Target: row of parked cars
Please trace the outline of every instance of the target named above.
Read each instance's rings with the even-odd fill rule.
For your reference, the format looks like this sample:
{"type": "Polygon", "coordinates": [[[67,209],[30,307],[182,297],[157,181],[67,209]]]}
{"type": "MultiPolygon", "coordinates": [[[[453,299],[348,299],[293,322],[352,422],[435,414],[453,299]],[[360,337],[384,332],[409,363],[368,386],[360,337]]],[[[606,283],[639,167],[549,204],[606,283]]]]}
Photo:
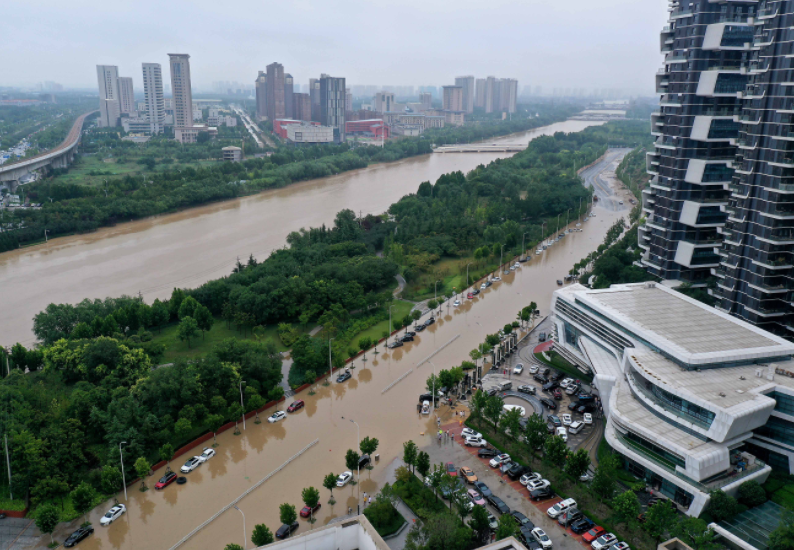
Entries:
{"type": "Polygon", "coordinates": [[[407,342],[413,342],[417,333],[424,330],[435,323],[435,319],[432,315],[423,323],[416,323],[413,328],[415,330],[408,330],[401,336],[395,336],[394,340],[386,346],[390,349],[394,349],[403,346],[407,342]]]}

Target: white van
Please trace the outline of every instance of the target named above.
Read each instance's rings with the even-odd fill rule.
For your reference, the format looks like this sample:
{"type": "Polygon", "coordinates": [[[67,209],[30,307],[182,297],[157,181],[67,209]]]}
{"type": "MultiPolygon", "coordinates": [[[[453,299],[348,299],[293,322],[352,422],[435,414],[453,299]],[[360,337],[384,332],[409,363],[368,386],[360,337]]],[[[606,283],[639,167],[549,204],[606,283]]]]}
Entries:
{"type": "Polygon", "coordinates": [[[513,389],[512,388],[512,382],[508,381],[505,381],[500,383],[497,387],[499,391],[504,391],[513,389]]]}
{"type": "Polygon", "coordinates": [[[583,422],[579,421],[575,421],[569,426],[568,430],[570,434],[576,434],[580,432],[583,428],[585,425],[583,422]]]}
{"type": "Polygon", "coordinates": [[[517,405],[509,405],[509,404],[503,406],[503,412],[506,413],[509,411],[516,409],[520,411],[520,417],[524,417],[526,411],[524,407],[517,405]]]}
{"type": "Polygon", "coordinates": [[[566,511],[571,508],[575,507],[577,504],[574,499],[566,499],[554,505],[547,510],[547,515],[552,518],[557,518],[561,513],[566,511]]]}
{"type": "Polygon", "coordinates": [[[429,415],[430,413],[430,409],[431,405],[429,401],[425,400],[422,404],[421,414],[425,415],[429,415]]]}

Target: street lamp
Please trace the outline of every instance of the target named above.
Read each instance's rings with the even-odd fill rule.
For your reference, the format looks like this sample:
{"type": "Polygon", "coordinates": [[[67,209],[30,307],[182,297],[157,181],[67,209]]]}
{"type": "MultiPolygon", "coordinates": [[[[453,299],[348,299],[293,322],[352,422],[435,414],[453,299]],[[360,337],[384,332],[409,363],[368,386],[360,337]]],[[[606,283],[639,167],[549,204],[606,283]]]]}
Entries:
{"type": "Polygon", "coordinates": [[[247,532],[245,526],[245,516],[241,509],[236,505],[234,505],[233,508],[240,512],[243,518],[243,531],[244,535],[243,542],[243,549],[245,550],[247,547],[247,532]]]}
{"type": "Polygon", "coordinates": [[[125,476],[123,462],[123,456],[122,445],[124,445],[128,443],[125,441],[119,443],[120,454],[121,466],[121,471],[123,478],[123,485],[125,497],[125,501],[127,501],[127,493],[125,476]]]}
{"type": "Polygon", "coordinates": [[[502,263],[503,257],[503,250],[504,244],[502,244],[500,250],[500,270],[502,269],[503,261],[502,263]]]}
{"type": "Polygon", "coordinates": [[[526,260],[526,252],[525,241],[525,237],[528,233],[529,232],[524,232],[522,236],[522,249],[523,251],[524,257],[526,260]]]}
{"type": "Polygon", "coordinates": [[[244,403],[243,399],[242,384],[246,381],[242,380],[241,380],[239,384],[240,392],[241,403],[242,413],[242,418],[244,426],[244,431],[246,428],[245,416],[244,403]]]}
{"type": "Polygon", "coordinates": [[[389,335],[387,335],[387,346],[388,344],[388,339],[392,332],[392,308],[396,306],[392,305],[390,306],[389,307],[389,335]]]}
{"type": "Polygon", "coordinates": [[[332,368],[332,361],[331,342],[332,342],[334,338],[329,338],[329,377],[332,377],[333,373],[332,368]]]}
{"type": "Polygon", "coordinates": [[[467,267],[467,289],[469,285],[469,276],[468,278],[469,266],[470,266],[472,262],[469,262],[466,267],[467,267]]]}
{"type": "MultiPolygon", "coordinates": [[[[357,466],[358,484],[357,485],[358,489],[357,506],[357,513],[361,514],[360,513],[360,482],[361,484],[360,475],[360,460],[357,466]]],[[[360,427],[358,423],[352,419],[349,419],[350,422],[355,424],[357,428],[358,447],[360,448],[360,427]]],[[[341,418],[344,419],[344,417],[341,418]]]]}
{"type": "Polygon", "coordinates": [[[441,280],[437,280],[434,284],[434,301],[438,302],[437,301],[437,286],[438,282],[441,282],[441,280]]]}

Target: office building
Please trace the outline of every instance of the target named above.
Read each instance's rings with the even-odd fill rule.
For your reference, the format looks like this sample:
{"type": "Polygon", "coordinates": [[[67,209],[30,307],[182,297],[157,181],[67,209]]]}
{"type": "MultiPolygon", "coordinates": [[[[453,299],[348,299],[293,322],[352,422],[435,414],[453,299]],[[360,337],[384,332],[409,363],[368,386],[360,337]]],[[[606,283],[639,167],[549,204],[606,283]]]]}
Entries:
{"type": "Polygon", "coordinates": [[[389,112],[394,110],[395,100],[394,102],[395,97],[393,93],[385,91],[382,91],[375,94],[374,99],[374,103],[375,111],[382,113],[389,112]]]}
{"type": "Polygon", "coordinates": [[[494,111],[494,102],[495,98],[494,95],[497,79],[494,77],[490,76],[485,79],[484,98],[484,102],[483,107],[486,113],[490,113],[494,111]]]}
{"type": "Polygon", "coordinates": [[[293,103],[294,101],[295,120],[310,121],[312,120],[311,103],[311,99],[309,93],[295,93],[293,103]]]}
{"type": "Polygon", "coordinates": [[[278,63],[273,63],[267,66],[267,80],[266,84],[267,94],[267,116],[271,121],[286,118],[285,103],[284,95],[285,85],[284,69],[282,65],[278,63]]]}
{"type": "Polygon", "coordinates": [[[475,79],[475,100],[474,107],[480,109],[485,109],[486,83],[486,79],[475,79]]]}
{"type": "Polygon", "coordinates": [[[131,77],[119,77],[118,80],[120,107],[120,112],[123,114],[134,114],[136,110],[135,107],[133,81],[131,77]]]}
{"type": "Polygon", "coordinates": [[[615,285],[607,289],[591,290],[577,283],[554,292],[552,307],[554,350],[583,371],[592,375],[597,401],[606,416],[605,437],[611,448],[621,455],[624,468],[678,504],[688,515],[698,516],[708,504],[711,491],[720,490],[735,496],[740,485],[748,481],[764,482],[773,468],[790,474],[794,469],[794,344],[658,283],[615,285]]]}
{"type": "Polygon", "coordinates": [[[651,133],[657,138],[654,146],[646,155],[646,170],[651,177],[650,184],[643,192],[643,210],[647,220],[638,230],[639,247],[643,249],[641,264],[654,276],[702,285],[711,277],[711,269],[720,267],[721,258],[715,251],[722,237],[733,178],[739,132],[742,101],[736,94],[744,94],[750,70],[748,59],[753,54],[754,26],[750,20],[758,3],[698,0],[686,5],[674,6],[670,14],[670,24],[663,29],[660,39],[661,51],[665,56],[664,67],[656,75],[656,89],[661,95],[660,110],[651,114],[651,133]]]}
{"type": "MultiPolygon", "coordinates": [[[[791,338],[794,334],[794,310],[791,306],[791,290],[794,286],[794,162],[793,103],[789,75],[794,49],[788,35],[794,12],[794,0],[759,3],[753,22],[754,35],[748,52],[743,42],[742,72],[747,75],[747,87],[737,92],[742,106],[741,114],[733,117],[731,130],[737,153],[731,165],[735,169],[729,183],[730,195],[727,206],[723,201],[721,209],[727,212],[727,221],[721,230],[723,243],[717,250],[719,265],[710,270],[717,278],[716,288],[710,291],[721,309],[771,332],[791,338]],[[734,131],[735,125],[739,126],[737,138],[734,131]]],[[[750,41],[745,32],[740,39],[750,41]]]]}
{"type": "Polygon", "coordinates": [[[345,107],[346,111],[352,111],[353,109],[353,96],[349,88],[346,89],[345,102],[345,107]]]}
{"type": "Polygon", "coordinates": [[[232,146],[222,147],[223,160],[231,162],[240,162],[242,159],[242,150],[240,147],[232,146]]]}
{"type": "Polygon", "coordinates": [[[442,110],[463,111],[463,88],[460,86],[443,86],[442,91],[442,110]]]}
{"type": "Polygon", "coordinates": [[[331,77],[327,75],[322,75],[320,79],[320,122],[325,126],[334,128],[334,139],[338,142],[345,142],[345,136],[346,90],[345,78],[341,77],[331,77]]]}
{"type": "Polygon", "coordinates": [[[162,69],[160,63],[142,63],[142,71],[144,87],[145,109],[143,118],[145,118],[149,124],[149,134],[154,135],[162,133],[165,123],[165,106],[163,90],[162,69]]]}
{"type": "Polygon", "coordinates": [[[432,108],[432,95],[427,92],[423,92],[419,94],[419,101],[421,105],[421,109],[424,111],[428,110],[432,108]]]}
{"type": "Polygon", "coordinates": [[[295,118],[294,105],[294,81],[292,75],[288,73],[284,73],[284,106],[285,116],[288,118],[295,118]]]}
{"type": "Polygon", "coordinates": [[[264,71],[260,71],[255,81],[256,117],[260,120],[267,118],[267,76],[264,71]]]}
{"type": "Polygon", "coordinates": [[[475,95],[475,76],[463,76],[461,77],[456,77],[455,81],[455,85],[462,88],[462,109],[466,113],[472,113],[474,109],[475,95]]]}
{"type": "Polygon", "coordinates": [[[336,129],[331,127],[301,121],[297,124],[291,124],[286,126],[286,139],[293,144],[307,144],[330,143],[335,142],[335,137],[338,133],[336,129]]]}
{"type": "Polygon", "coordinates": [[[518,82],[516,79],[504,78],[499,80],[499,85],[498,89],[499,93],[498,101],[498,108],[494,107],[494,111],[500,111],[508,113],[512,113],[516,112],[516,108],[518,91],[518,82]]]}
{"type": "Polygon", "coordinates": [[[121,111],[118,78],[118,67],[107,65],[97,65],[97,70],[99,97],[99,109],[100,113],[99,122],[99,127],[117,127],[121,111]]]}
{"type": "Polygon", "coordinates": [[[194,127],[192,91],[190,67],[188,54],[169,54],[172,95],[174,114],[174,130],[175,138],[182,143],[195,142],[196,136],[194,132],[188,130],[194,127]]]}
{"type": "Polygon", "coordinates": [[[319,79],[313,78],[309,80],[309,93],[311,101],[311,120],[315,121],[319,121],[320,117],[320,86],[319,79]]]}

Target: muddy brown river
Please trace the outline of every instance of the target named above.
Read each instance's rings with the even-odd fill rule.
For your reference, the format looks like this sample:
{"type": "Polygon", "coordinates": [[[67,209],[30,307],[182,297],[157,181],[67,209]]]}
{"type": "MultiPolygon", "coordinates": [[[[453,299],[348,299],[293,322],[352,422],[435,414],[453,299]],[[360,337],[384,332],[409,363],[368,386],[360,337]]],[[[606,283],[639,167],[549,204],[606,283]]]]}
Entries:
{"type": "MultiPolygon", "coordinates": [[[[629,214],[627,209],[614,212],[595,206],[596,217],[582,225],[584,232],[572,233],[524,266],[458,308],[444,307],[438,322],[417,336],[416,341],[388,353],[368,354],[369,362],[357,361],[352,380],[318,387],[316,395],[300,394],[307,407],[276,424],[260,423],[249,421],[243,435],[235,436],[230,430],[218,436],[217,456],[188,475],[188,483],[141,493],[135,485],[128,489],[127,514],[108,527],[100,527],[99,520],[111,504],[101,505],[88,515],[97,532],[78,546],[83,549],[168,549],[315,439],[320,441],[237,504],[245,515],[246,547],[251,548],[250,536],[255,524],[264,523],[274,531],[280,526],[278,506],[286,501],[301,509],[301,490],[311,484],[320,490],[322,507],[315,516],[319,526],[356,508],[358,492],[376,493],[383,484],[386,466],[402,452],[402,443],[411,438],[421,446],[429,444],[437,418],[417,415],[416,402],[432,370],[458,365],[483,338],[514,318],[519,309],[534,300],[545,317],[555,285],[575,262],[597,247],[616,218],[629,214]],[[335,506],[328,505],[329,492],[321,486],[324,475],[345,471],[344,451],[358,448],[357,427],[350,419],[359,423],[361,435],[380,439],[380,460],[371,471],[362,471],[360,485],[334,489],[335,506]],[[419,363],[443,346],[430,362],[419,363]]],[[[239,250],[241,255],[281,245],[288,230],[331,221],[339,208],[356,206],[376,213],[423,181],[453,169],[468,169],[497,155],[442,154],[377,167],[211,207],[114,228],[85,237],[58,240],[10,259],[1,257],[4,281],[13,270],[14,289],[4,285],[4,292],[35,297],[22,271],[38,273],[51,269],[63,274],[64,282],[54,285],[40,304],[50,301],[75,301],[80,296],[102,296],[134,291],[136,282],[167,280],[165,290],[151,291],[147,298],[167,295],[174,280],[181,277],[190,286],[229,270],[226,262],[215,273],[208,270],[239,250]],[[206,274],[192,278],[192,269],[206,274]],[[388,177],[383,170],[397,170],[388,177]]],[[[221,550],[228,542],[243,543],[243,518],[237,510],[230,508],[179,548],[221,550]]],[[[588,123],[571,122],[544,128],[545,132],[580,129],[588,123]]],[[[24,309],[19,299],[17,325],[44,305],[24,309]]],[[[61,542],[74,526],[61,525],[54,535],[61,542]]],[[[448,406],[438,409],[444,423],[453,419],[448,406]]],[[[187,459],[188,454],[170,464],[175,471],[187,459]]],[[[310,529],[309,523],[301,518],[298,534],[310,529]]],[[[162,473],[162,469],[146,481],[151,488],[162,473]]],[[[4,316],[3,331],[15,325],[4,316]]],[[[123,492],[116,497],[124,503],[123,492]]]]}

